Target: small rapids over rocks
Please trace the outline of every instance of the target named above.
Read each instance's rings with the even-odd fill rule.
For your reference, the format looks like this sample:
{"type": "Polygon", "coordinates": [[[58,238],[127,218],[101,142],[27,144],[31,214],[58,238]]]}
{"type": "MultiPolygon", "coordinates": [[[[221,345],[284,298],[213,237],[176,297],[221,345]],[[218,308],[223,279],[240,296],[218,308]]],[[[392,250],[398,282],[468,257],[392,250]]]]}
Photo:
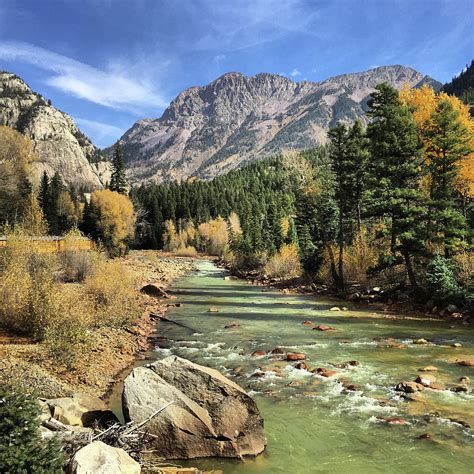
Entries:
{"type": "Polygon", "coordinates": [[[225,473],[302,473],[325,472],[349,473],[394,472],[466,473],[474,470],[474,367],[459,365],[459,361],[474,360],[474,339],[471,328],[411,315],[385,313],[345,303],[346,311],[329,311],[334,306],[343,306],[341,301],[308,296],[286,295],[272,289],[266,291],[240,280],[224,279],[226,273],[207,261],[200,261],[197,272],[176,283],[171,289],[179,306],[169,310],[167,317],[188,327],[162,322],[157,330],[164,338],[151,357],[160,359],[173,354],[216,369],[233,379],[253,396],[265,421],[268,448],[261,456],[243,461],[213,458],[181,462],[204,469],[220,469],[225,473]],[[317,325],[330,326],[333,330],[312,330],[317,325]],[[414,382],[403,385],[404,390],[396,387],[402,382],[414,382]],[[459,342],[462,347],[451,347],[459,342]]]}

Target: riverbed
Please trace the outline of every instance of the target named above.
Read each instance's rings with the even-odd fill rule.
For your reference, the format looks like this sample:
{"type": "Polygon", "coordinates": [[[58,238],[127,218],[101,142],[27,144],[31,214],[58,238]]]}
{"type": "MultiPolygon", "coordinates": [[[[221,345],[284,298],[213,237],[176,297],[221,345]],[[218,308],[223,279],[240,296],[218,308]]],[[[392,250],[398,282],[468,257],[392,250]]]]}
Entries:
{"type": "Polygon", "coordinates": [[[150,356],[155,359],[175,354],[201,364],[216,368],[235,380],[254,397],[263,415],[268,441],[267,451],[256,458],[243,461],[215,459],[194,460],[181,463],[205,469],[220,469],[225,473],[303,473],[322,472],[355,473],[388,472],[457,473],[474,472],[474,431],[465,426],[474,426],[474,394],[456,393],[449,389],[458,384],[461,377],[474,377],[474,369],[460,366],[457,361],[474,357],[472,328],[429,317],[404,314],[391,314],[319,297],[283,294],[275,289],[263,289],[243,281],[225,279],[226,273],[209,261],[200,261],[196,272],[174,284],[170,292],[178,297],[166,316],[188,327],[165,323],[159,324],[159,333],[166,338],[150,356]],[[439,371],[428,373],[444,390],[426,389],[407,400],[393,389],[401,381],[412,381],[422,373],[418,369],[434,365],[439,371]],[[251,356],[254,351],[271,351],[278,347],[285,352],[305,353],[310,369],[320,367],[336,371],[336,375],[325,377],[294,367],[296,362],[288,362],[277,355],[251,356]],[[310,321],[315,325],[328,325],[335,330],[317,331],[303,321],[310,321]],[[337,366],[347,361],[358,361],[357,365],[337,366]],[[348,307],[343,311],[330,311],[333,306],[348,307]],[[414,344],[416,339],[425,339],[428,344],[414,344]],[[415,439],[428,433],[429,439],[415,439]],[[224,327],[237,322],[236,328],[224,327]],[[389,419],[403,419],[389,423],[389,419]],[[462,347],[451,347],[458,342],[462,347]]]}

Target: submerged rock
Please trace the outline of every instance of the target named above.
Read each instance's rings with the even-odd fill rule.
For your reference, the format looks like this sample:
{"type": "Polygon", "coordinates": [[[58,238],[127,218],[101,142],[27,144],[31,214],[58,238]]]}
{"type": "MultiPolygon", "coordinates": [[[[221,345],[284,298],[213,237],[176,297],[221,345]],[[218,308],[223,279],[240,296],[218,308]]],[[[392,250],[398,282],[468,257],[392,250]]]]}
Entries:
{"type": "Polygon", "coordinates": [[[398,417],[390,418],[386,418],[378,417],[377,419],[382,422],[389,424],[400,425],[404,425],[408,423],[404,418],[398,417]]]}
{"type": "Polygon", "coordinates": [[[360,362],[356,360],[353,360],[349,361],[334,365],[338,368],[346,369],[346,368],[358,366],[360,365],[360,362]]]}
{"type": "Polygon", "coordinates": [[[209,308],[208,312],[213,313],[218,313],[221,311],[218,308],[212,307],[210,308],[209,308]]]}
{"type": "Polygon", "coordinates": [[[415,440],[427,440],[432,441],[433,439],[431,434],[429,433],[425,433],[420,435],[416,437],[415,436],[415,440]]]}
{"type": "Polygon", "coordinates": [[[413,340],[413,344],[422,345],[430,344],[429,343],[426,339],[422,338],[418,338],[420,339],[415,339],[413,340]]]}
{"type": "Polygon", "coordinates": [[[415,382],[406,381],[399,383],[395,388],[396,391],[399,391],[407,393],[413,393],[424,390],[424,386],[422,384],[415,382]]]}
{"type": "Polygon", "coordinates": [[[315,326],[312,328],[313,330],[326,331],[335,330],[335,328],[329,326],[322,324],[324,325],[319,325],[315,326]]]}
{"type": "Polygon", "coordinates": [[[334,306],[336,307],[332,307],[328,310],[333,311],[341,311],[341,308],[334,306]]]}
{"type": "Polygon", "coordinates": [[[271,351],[272,356],[273,355],[280,355],[285,353],[283,349],[279,347],[277,347],[275,348],[271,351]]]}
{"type": "Polygon", "coordinates": [[[263,428],[263,420],[254,401],[240,386],[217,371],[175,356],[171,356],[147,366],[135,368],[124,381],[123,408],[125,420],[140,423],[152,417],[146,424],[148,432],[154,436],[148,446],[158,456],[170,459],[187,459],[201,457],[228,457],[255,456],[264,450],[267,442],[263,428]],[[173,403],[155,416],[151,416],[171,401],[173,403]]]}
{"type": "Polygon", "coordinates": [[[300,362],[295,365],[296,370],[297,369],[304,370],[308,370],[308,365],[304,362],[300,362]]]}
{"type": "Polygon", "coordinates": [[[334,370],[329,369],[325,368],[317,368],[313,370],[312,371],[312,372],[324,377],[331,377],[337,374],[338,373],[334,370]]]}
{"type": "Polygon", "coordinates": [[[262,357],[267,355],[267,352],[263,350],[256,350],[258,351],[254,351],[251,355],[251,357],[262,357]]]}
{"type": "Polygon", "coordinates": [[[100,441],[94,441],[76,452],[70,463],[68,471],[71,474],[139,474],[141,470],[140,464],[132,458],[122,449],[110,446],[100,441]]]}
{"type": "Polygon", "coordinates": [[[239,328],[240,326],[240,324],[236,322],[232,322],[232,323],[225,325],[224,328],[226,329],[239,328]]]}
{"type": "Polygon", "coordinates": [[[458,361],[458,364],[462,366],[470,367],[474,367],[474,359],[470,359],[468,360],[464,360],[458,361]]]}
{"type": "Polygon", "coordinates": [[[437,372],[438,370],[438,368],[434,366],[426,366],[426,367],[419,369],[419,371],[424,372],[437,372]]]}
{"type": "Polygon", "coordinates": [[[313,324],[313,322],[308,320],[302,322],[303,325],[312,326],[313,324]]]}

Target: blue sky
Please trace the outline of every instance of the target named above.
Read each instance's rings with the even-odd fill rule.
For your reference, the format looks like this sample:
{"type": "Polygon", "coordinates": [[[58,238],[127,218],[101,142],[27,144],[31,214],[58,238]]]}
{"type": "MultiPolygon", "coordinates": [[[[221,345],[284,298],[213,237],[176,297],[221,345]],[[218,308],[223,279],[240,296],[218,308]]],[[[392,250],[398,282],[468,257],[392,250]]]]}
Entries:
{"type": "Polygon", "coordinates": [[[168,104],[181,90],[194,85],[204,85],[228,71],[239,71],[251,76],[260,72],[282,74],[296,81],[305,80],[318,81],[337,74],[360,71],[381,65],[394,64],[407,65],[444,82],[460,71],[474,56],[474,0],[163,0],[0,0],[0,69],[15,72],[35,90],[51,100],[55,106],[71,115],[86,134],[99,146],[110,145],[137,120],[144,117],[159,117],[168,104]]]}

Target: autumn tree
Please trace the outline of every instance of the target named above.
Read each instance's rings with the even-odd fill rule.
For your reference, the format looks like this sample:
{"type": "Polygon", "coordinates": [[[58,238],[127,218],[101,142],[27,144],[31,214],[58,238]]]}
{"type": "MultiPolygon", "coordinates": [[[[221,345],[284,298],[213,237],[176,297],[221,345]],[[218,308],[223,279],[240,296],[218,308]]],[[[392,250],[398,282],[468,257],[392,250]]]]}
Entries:
{"type": "Polygon", "coordinates": [[[30,140],[14,130],[5,126],[0,126],[0,221],[13,223],[19,221],[26,207],[29,203],[32,189],[29,179],[30,165],[34,158],[32,145],[30,140]]]}
{"type": "Polygon", "coordinates": [[[92,228],[92,234],[97,238],[102,241],[111,255],[121,255],[125,253],[128,247],[128,243],[134,235],[135,217],[133,205],[128,197],[116,192],[107,189],[94,191],[91,195],[88,207],[88,219],[92,228]]]}

